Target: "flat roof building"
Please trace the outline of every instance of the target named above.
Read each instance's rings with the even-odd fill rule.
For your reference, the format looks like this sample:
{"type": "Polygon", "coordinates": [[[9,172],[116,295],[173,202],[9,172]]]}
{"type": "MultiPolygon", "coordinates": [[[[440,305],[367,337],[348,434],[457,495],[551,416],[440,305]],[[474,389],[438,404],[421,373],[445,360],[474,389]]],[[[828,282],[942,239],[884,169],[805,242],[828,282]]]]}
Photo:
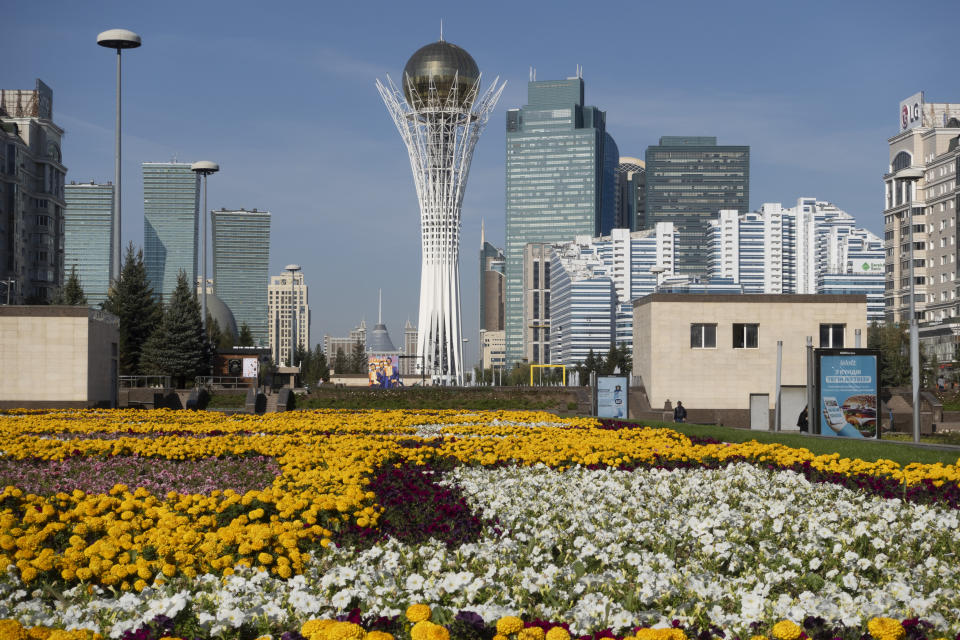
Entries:
{"type": "Polygon", "coordinates": [[[112,271],[112,229],[114,188],[112,183],[99,184],[92,182],[77,184],[72,182],[65,186],[65,271],[70,272],[74,267],[89,305],[96,307],[107,299],[112,271]]]}

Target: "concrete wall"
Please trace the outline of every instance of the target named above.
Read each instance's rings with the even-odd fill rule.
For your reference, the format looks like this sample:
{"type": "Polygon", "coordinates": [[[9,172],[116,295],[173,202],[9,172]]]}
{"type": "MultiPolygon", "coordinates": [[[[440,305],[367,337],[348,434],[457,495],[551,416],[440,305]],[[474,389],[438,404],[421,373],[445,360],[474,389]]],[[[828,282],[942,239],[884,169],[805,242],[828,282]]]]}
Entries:
{"type": "MultiPolygon", "coordinates": [[[[819,324],[844,324],[844,347],[854,348],[856,328],[862,331],[862,347],[866,346],[866,297],[861,295],[750,295],[655,294],[636,300],[634,306],[634,374],[642,377],[651,407],[660,409],[668,399],[673,405],[680,399],[693,417],[693,409],[726,410],[749,410],[751,394],[769,394],[769,409],[775,407],[776,357],[777,340],[783,340],[782,386],[802,386],[806,384],[806,336],[813,336],[814,347],[819,347],[819,324]],[[733,323],[758,323],[758,348],[733,349],[733,323]],[[690,348],[690,336],[692,323],[716,324],[716,348],[690,348]]],[[[784,415],[781,424],[795,426],[797,416],[784,415]]]]}
{"type": "Polygon", "coordinates": [[[116,316],[84,307],[38,306],[9,306],[0,308],[0,387],[0,406],[16,407],[47,406],[77,407],[107,404],[116,399],[116,353],[114,345],[118,344],[118,325],[116,316]]]}

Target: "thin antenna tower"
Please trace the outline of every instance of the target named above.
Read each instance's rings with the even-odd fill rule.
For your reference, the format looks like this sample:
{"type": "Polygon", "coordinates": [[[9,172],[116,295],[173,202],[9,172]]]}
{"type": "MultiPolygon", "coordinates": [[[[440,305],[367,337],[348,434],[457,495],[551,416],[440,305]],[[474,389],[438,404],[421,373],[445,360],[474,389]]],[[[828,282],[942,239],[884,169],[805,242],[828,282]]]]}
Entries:
{"type": "Polygon", "coordinates": [[[378,290],[378,324],[382,324],[382,288],[378,290]]]}
{"type": "Polygon", "coordinates": [[[443,34],[443,21],[441,18],[440,23],[440,40],[441,42],[444,41],[443,34]]]}

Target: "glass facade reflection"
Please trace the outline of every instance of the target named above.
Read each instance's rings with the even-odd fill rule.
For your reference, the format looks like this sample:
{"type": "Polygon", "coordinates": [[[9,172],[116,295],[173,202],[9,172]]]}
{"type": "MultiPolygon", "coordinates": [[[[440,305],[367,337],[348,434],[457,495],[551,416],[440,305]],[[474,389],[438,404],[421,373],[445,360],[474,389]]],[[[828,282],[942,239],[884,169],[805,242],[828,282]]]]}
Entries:
{"type": "Polygon", "coordinates": [[[244,322],[248,325],[257,347],[269,345],[267,300],[269,280],[270,212],[239,210],[233,211],[221,210],[211,212],[213,245],[213,268],[214,292],[229,308],[233,314],[239,330],[244,322]]]}
{"type": "Polygon", "coordinates": [[[743,212],[749,211],[749,172],[750,146],[718,146],[715,137],[701,136],[665,136],[660,138],[659,145],[647,147],[645,159],[646,170],[645,227],[650,228],[658,222],[672,222],[676,230],[676,272],[680,274],[701,275],[707,272],[709,256],[705,236],[709,220],[717,219],[720,210],[727,209],[743,212]]]}
{"type": "Polygon", "coordinates": [[[191,170],[191,163],[166,163],[143,163],[144,223],[144,261],[148,279],[158,299],[168,300],[176,285],[179,271],[183,270],[192,289],[197,280],[199,187],[200,177],[191,170]]]}
{"type": "Polygon", "coordinates": [[[528,84],[528,105],[507,111],[506,132],[506,354],[508,367],[523,360],[525,343],[523,268],[524,246],[533,242],[555,243],[569,241],[578,235],[598,236],[609,232],[614,220],[615,173],[618,157],[615,143],[605,130],[605,112],[584,104],[584,84],[581,77],[557,81],[533,81],[528,84]]]}
{"type": "Polygon", "coordinates": [[[90,306],[98,306],[106,300],[109,289],[111,270],[112,213],[114,188],[112,184],[97,184],[91,183],[65,185],[65,251],[64,262],[66,279],[74,267],[90,306]]]}

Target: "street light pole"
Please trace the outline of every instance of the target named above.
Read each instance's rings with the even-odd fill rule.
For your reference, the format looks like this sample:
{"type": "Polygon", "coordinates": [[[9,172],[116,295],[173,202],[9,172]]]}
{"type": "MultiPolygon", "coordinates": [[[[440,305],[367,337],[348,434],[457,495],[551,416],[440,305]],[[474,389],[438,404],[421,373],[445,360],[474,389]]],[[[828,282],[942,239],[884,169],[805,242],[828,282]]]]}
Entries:
{"type": "Polygon", "coordinates": [[[302,269],[298,264],[289,264],[284,268],[291,273],[291,294],[290,307],[291,317],[290,321],[291,333],[291,341],[289,366],[292,367],[294,366],[295,353],[297,344],[296,325],[297,315],[297,305],[295,301],[295,274],[302,269]]]}
{"type": "Polygon", "coordinates": [[[202,245],[201,258],[202,262],[201,301],[201,306],[202,326],[205,333],[207,326],[207,302],[207,215],[208,211],[207,206],[207,177],[211,174],[219,171],[219,164],[209,161],[199,161],[191,164],[191,170],[199,175],[203,175],[203,209],[201,213],[202,221],[202,245]]]}
{"type": "Polygon", "coordinates": [[[142,43],[140,35],[125,29],[112,29],[100,33],[97,37],[97,43],[101,46],[117,50],[116,96],[115,155],[114,197],[112,234],[111,243],[111,281],[118,282],[120,275],[121,247],[121,65],[121,50],[140,47],[142,43]]]}

